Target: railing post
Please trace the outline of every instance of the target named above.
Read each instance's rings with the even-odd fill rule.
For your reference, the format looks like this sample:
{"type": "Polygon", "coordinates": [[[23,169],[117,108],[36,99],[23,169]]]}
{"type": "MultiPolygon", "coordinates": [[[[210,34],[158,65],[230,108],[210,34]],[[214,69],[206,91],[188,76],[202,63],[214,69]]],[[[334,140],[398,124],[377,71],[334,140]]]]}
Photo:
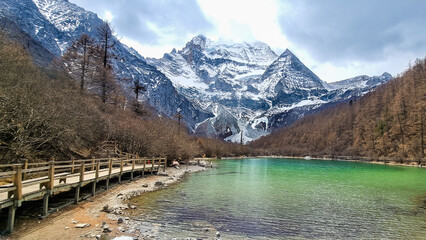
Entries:
{"type": "Polygon", "coordinates": [[[108,176],[106,182],[106,190],[110,189],[109,188],[109,182],[112,170],[112,161],[108,156],[108,176]]]}
{"type": "MultiPolygon", "coordinates": [[[[121,159],[120,164],[120,170],[118,182],[121,183],[121,179],[123,170],[123,167],[124,159],[121,159]]],[[[128,159],[128,155],[127,154],[126,161],[128,159]]]]}
{"type": "Polygon", "coordinates": [[[145,162],[143,164],[142,177],[144,177],[144,175],[146,164],[146,159],[145,157],[143,161],[145,162]]]}
{"type": "Polygon", "coordinates": [[[73,157],[72,156],[71,163],[71,174],[73,174],[75,169],[74,168],[75,161],[73,157]]]}
{"type": "Polygon", "coordinates": [[[137,154],[136,156],[136,159],[133,159],[132,160],[131,178],[131,181],[133,181],[134,175],[135,163],[137,158],[138,159],[139,158],[137,154]]]}
{"type": "MultiPolygon", "coordinates": [[[[24,159],[24,165],[23,169],[25,170],[28,169],[28,159],[24,159]]],[[[22,180],[25,180],[27,175],[27,174],[25,171],[23,174],[22,180]]]]}
{"type": "Polygon", "coordinates": [[[76,188],[75,198],[74,203],[77,204],[78,204],[80,197],[80,189],[82,185],[83,180],[84,182],[85,165],[85,161],[84,160],[81,162],[80,171],[80,175],[79,182],[76,188]]]}
{"type": "Polygon", "coordinates": [[[98,181],[99,175],[100,164],[100,160],[98,159],[96,162],[96,167],[95,178],[92,184],[92,196],[95,196],[96,192],[96,185],[98,181]]]}
{"type": "Polygon", "coordinates": [[[92,162],[91,171],[95,170],[95,157],[92,157],[92,162]]]}
{"type": "Polygon", "coordinates": [[[82,161],[80,171],[80,178],[79,180],[81,184],[84,180],[85,170],[85,161],[82,161]]]}
{"type": "Polygon", "coordinates": [[[14,200],[20,202],[22,199],[22,165],[20,164],[15,164],[14,167],[15,174],[13,178],[13,184],[16,188],[14,192],[14,200]]]}
{"type": "Polygon", "coordinates": [[[153,175],[154,165],[155,159],[154,157],[151,161],[152,166],[151,169],[151,175],[153,175]]]}
{"type": "Polygon", "coordinates": [[[97,160],[96,168],[95,179],[96,177],[96,182],[98,182],[100,167],[100,160],[97,160]]]}
{"type": "Polygon", "coordinates": [[[54,178],[55,170],[54,159],[51,159],[53,160],[49,162],[49,166],[48,175],[49,181],[47,189],[49,190],[53,190],[54,188],[54,178]]]}

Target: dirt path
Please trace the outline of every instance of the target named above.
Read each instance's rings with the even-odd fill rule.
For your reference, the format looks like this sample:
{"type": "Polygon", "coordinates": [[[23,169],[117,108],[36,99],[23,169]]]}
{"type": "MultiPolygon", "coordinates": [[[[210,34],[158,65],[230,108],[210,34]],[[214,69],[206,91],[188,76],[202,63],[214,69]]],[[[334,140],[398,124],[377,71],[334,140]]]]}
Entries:
{"type": "Polygon", "coordinates": [[[35,219],[26,221],[15,228],[14,234],[0,239],[21,239],[25,240],[50,239],[59,239],[63,240],[83,238],[90,239],[95,239],[96,235],[103,235],[103,230],[102,225],[106,223],[111,231],[108,233],[111,238],[124,235],[129,236],[129,234],[125,234],[120,231],[124,224],[118,224],[117,219],[119,216],[125,219],[126,215],[116,215],[102,211],[105,205],[109,205],[109,210],[117,212],[129,207],[123,202],[133,196],[158,189],[153,185],[157,182],[162,182],[167,185],[179,181],[182,176],[187,172],[201,171],[205,168],[193,165],[188,167],[184,166],[182,169],[168,168],[166,171],[167,176],[156,175],[138,179],[134,181],[118,185],[108,191],[101,193],[87,201],[82,202],[77,205],[71,205],[53,214],[42,220],[35,219]],[[75,228],[79,224],[91,225],[83,228],[75,228]],[[143,187],[144,183],[149,186],[143,187]]]}

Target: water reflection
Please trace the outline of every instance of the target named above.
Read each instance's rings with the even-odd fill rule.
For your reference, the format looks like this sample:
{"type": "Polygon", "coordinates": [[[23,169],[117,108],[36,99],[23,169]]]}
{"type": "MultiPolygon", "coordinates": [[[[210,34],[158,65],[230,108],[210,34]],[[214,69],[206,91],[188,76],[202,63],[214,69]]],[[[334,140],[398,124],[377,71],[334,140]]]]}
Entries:
{"type": "Polygon", "coordinates": [[[353,238],[360,239],[382,238],[389,239],[405,239],[410,236],[426,236],[425,222],[426,218],[425,211],[413,211],[422,207],[414,200],[426,193],[426,184],[412,184],[426,182],[426,173],[424,169],[392,167],[349,162],[266,159],[254,159],[250,160],[226,160],[218,162],[218,168],[209,169],[205,172],[194,174],[186,181],[169,189],[144,195],[134,201],[139,201],[141,221],[161,224],[159,232],[168,236],[211,238],[203,229],[211,229],[220,231],[224,239],[243,239],[249,237],[256,239],[306,238],[341,239],[353,238]]]}

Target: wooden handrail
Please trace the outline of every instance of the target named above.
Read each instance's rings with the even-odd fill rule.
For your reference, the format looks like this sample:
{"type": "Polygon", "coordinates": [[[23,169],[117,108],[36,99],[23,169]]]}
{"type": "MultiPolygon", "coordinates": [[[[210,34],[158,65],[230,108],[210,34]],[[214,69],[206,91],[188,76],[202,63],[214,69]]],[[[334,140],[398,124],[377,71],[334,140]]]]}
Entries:
{"type": "Polygon", "coordinates": [[[16,172],[14,171],[9,171],[7,172],[0,172],[0,177],[7,176],[5,177],[10,177],[14,175],[16,172]]]}
{"type": "Polygon", "coordinates": [[[160,157],[140,157],[136,155],[128,153],[124,157],[112,158],[99,158],[59,161],[52,160],[48,162],[44,162],[28,163],[28,160],[18,164],[6,164],[0,165],[0,178],[12,178],[12,183],[0,186],[0,193],[7,193],[7,198],[2,199],[2,207],[9,206],[8,228],[11,232],[13,228],[14,217],[16,208],[21,206],[22,202],[41,196],[43,196],[43,216],[47,216],[49,207],[49,199],[56,188],[60,189],[64,188],[75,188],[75,195],[74,202],[77,204],[81,198],[80,193],[81,188],[90,182],[92,185],[92,195],[94,196],[96,192],[96,183],[101,179],[106,179],[106,189],[108,189],[109,182],[112,177],[118,177],[120,184],[122,175],[126,173],[130,173],[130,179],[133,180],[135,171],[140,172],[143,177],[146,170],[151,172],[158,171],[163,167],[166,168],[166,158],[160,157]],[[55,180],[59,182],[60,186],[55,186],[55,180]],[[38,184],[39,188],[31,187],[38,184]],[[91,175],[85,173],[95,174],[95,178],[91,175]],[[150,162],[147,169],[147,162],[150,162]],[[89,176],[89,180],[84,178],[89,176]],[[71,179],[68,183],[66,179],[71,179]],[[25,197],[22,195],[25,191],[25,197]]]}

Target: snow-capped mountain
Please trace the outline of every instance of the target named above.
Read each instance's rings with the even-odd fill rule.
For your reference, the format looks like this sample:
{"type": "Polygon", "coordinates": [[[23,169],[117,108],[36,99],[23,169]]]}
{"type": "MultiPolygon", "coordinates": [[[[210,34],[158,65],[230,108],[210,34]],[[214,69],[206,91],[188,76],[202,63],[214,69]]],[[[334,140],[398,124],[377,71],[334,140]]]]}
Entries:
{"type": "Polygon", "coordinates": [[[330,83],[329,84],[332,88],[333,89],[343,89],[364,88],[369,88],[385,83],[390,79],[392,78],[392,75],[386,72],[379,76],[375,76],[371,77],[364,75],[359,76],[352,78],[330,83]]]}
{"type": "MultiPolygon", "coordinates": [[[[73,40],[77,39],[84,33],[97,38],[98,30],[103,22],[97,15],[65,0],[2,0],[0,3],[0,19],[6,19],[14,23],[20,30],[26,34],[52,54],[58,57],[63,53],[73,40]]],[[[181,94],[178,93],[172,83],[165,75],[149,64],[134,50],[120,43],[118,39],[114,38],[114,58],[112,64],[120,79],[138,79],[142,85],[146,85],[147,90],[140,100],[144,100],[154,107],[158,112],[167,116],[172,117],[179,108],[189,127],[194,129],[196,123],[200,122],[213,115],[205,111],[181,94]]],[[[119,82],[131,97],[130,83],[119,82]]]]}
{"type": "Polygon", "coordinates": [[[323,81],[309,69],[287,48],[279,57],[273,52],[267,44],[259,42],[251,43],[213,42],[202,35],[198,35],[188,42],[184,48],[178,51],[174,48],[171,53],[167,53],[160,59],[146,59],[149,63],[155,66],[169,78],[180,93],[203,107],[205,111],[211,112],[214,116],[196,124],[195,133],[218,137],[233,141],[240,141],[243,131],[243,141],[247,142],[269,133],[273,129],[288,125],[303,116],[324,107],[328,104],[347,100],[354,97],[358,97],[380,84],[389,80],[391,76],[387,73],[379,77],[372,77],[362,76],[329,84],[323,81]]]}
{"type": "MultiPolygon", "coordinates": [[[[147,102],[161,114],[171,117],[179,110],[188,126],[197,134],[206,135],[239,142],[242,134],[244,143],[269,133],[272,129],[288,125],[303,116],[326,106],[331,103],[336,103],[360,96],[390,79],[390,75],[386,73],[378,77],[362,76],[328,84],[320,79],[299,60],[291,51],[287,50],[278,57],[267,44],[261,42],[245,43],[238,43],[227,41],[214,42],[199,34],[191,40],[180,50],[167,53],[160,59],[146,59],[133,49],[126,46],[114,38],[115,45],[113,66],[120,79],[136,79],[148,89],[139,100],[147,102]]],[[[52,56],[60,56],[72,42],[84,33],[96,39],[98,30],[103,22],[97,15],[65,0],[1,0],[0,5],[0,22],[6,20],[28,36],[37,47],[39,57],[49,56],[46,61],[51,60],[52,56]]],[[[130,83],[120,82],[130,99],[132,95],[130,83]]]]}

